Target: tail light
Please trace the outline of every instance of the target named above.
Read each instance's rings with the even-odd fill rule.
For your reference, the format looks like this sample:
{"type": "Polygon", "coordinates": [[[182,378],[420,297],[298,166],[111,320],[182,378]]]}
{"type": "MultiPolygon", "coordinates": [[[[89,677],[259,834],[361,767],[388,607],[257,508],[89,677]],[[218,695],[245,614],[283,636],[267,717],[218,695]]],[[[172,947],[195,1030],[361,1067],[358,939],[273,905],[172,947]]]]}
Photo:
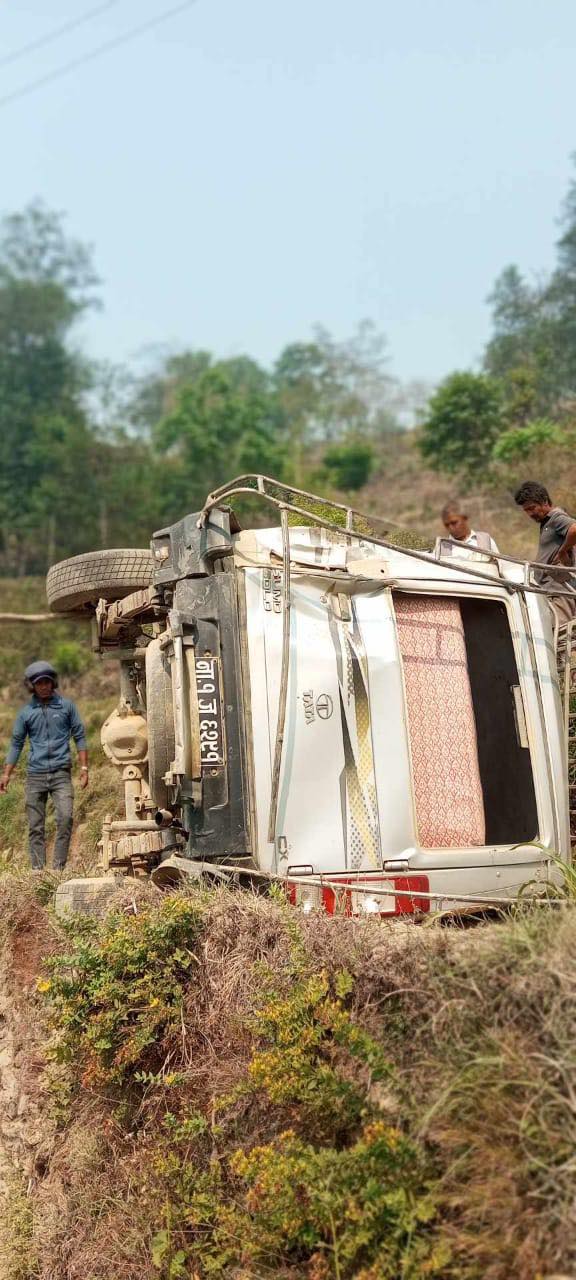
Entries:
{"type": "Polygon", "coordinates": [[[359,916],[384,916],[407,915],[428,912],[430,908],[430,899],[419,895],[429,894],[429,881],[427,876],[374,877],[359,884],[355,877],[330,877],[332,884],[327,887],[318,882],[308,885],[286,881],[288,899],[307,914],[316,909],[323,909],[328,915],[359,916]],[[391,891],[382,893],[388,886],[391,891]]]}

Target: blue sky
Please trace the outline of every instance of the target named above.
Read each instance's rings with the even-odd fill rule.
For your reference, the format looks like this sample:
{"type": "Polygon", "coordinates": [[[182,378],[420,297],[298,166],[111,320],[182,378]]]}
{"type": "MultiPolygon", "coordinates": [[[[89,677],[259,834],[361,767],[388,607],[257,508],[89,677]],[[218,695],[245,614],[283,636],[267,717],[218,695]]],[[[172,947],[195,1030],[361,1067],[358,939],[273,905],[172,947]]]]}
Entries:
{"type": "MultiPolygon", "coordinates": [[[[154,343],[208,347],[223,355],[245,351],[268,363],[286,342],[305,338],[317,321],[344,339],[362,318],[371,317],[388,336],[392,371],[402,378],[439,379],[453,368],[477,364],[490,324],[485,298],[500,268],[514,260],[529,273],[551,267],[559,207],[570,176],[570,153],[576,149],[575,0],[256,0],[199,0],[188,11],[93,64],[0,109],[1,207],[15,210],[37,195],[67,214],[69,231],[94,245],[105,308],[86,323],[82,337],[93,356],[121,362],[154,343]]],[[[0,70],[0,97],[171,6],[171,0],[117,0],[105,14],[50,46],[0,70]]],[[[0,0],[0,57],[96,5],[94,0],[0,0]]]]}

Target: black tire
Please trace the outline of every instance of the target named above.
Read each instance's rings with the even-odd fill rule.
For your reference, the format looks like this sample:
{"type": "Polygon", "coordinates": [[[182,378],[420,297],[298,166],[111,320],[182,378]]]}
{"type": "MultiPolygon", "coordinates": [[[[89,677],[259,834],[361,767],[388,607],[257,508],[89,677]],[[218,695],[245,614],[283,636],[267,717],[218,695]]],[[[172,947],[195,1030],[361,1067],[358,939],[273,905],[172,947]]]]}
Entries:
{"type": "Polygon", "coordinates": [[[154,563],[151,551],[144,549],[110,549],[83,554],[57,563],[48,570],[46,584],[47,598],[51,611],[58,613],[79,610],[86,611],[101,599],[112,601],[122,598],[134,591],[148,587],[152,582],[154,563]]]}

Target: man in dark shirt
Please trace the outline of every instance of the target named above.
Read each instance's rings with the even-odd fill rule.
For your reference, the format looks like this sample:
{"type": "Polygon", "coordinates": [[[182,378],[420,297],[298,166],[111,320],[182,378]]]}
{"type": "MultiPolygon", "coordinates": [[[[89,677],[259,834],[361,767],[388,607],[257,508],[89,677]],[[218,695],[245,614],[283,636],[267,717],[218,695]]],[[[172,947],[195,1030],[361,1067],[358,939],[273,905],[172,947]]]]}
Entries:
{"type": "Polygon", "coordinates": [[[57,693],[58,678],[55,669],[47,662],[38,661],[31,664],[25,671],[25,683],[32,693],[31,701],[20,710],[15,721],[5,767],[0,780],[0,792],[6,791],[27,737],[31,740],[26,785],[26,809],[29,827],[29,843],[32,869],[44,868],[46,857],[45,824],[47,799],[51,795],[56,815],[56,837],[53,860],[54,870],[62,870],[66,863],[73,826],[73,791],[71,777],[70,737],[75,740],[81,767],[81,788],[88,786],[88,758],[85,731],[75,704],[57,693]]]}
{"type": "MultiPolygon", "coordinates": [[[[522,484],[514,495],[515,501],[541,528],[536,559],[539,563],[567,567],[576,566],[576,520],[559,507],[553,505],[547,489],[539,482],[527,481],[522,484]]],[[[554,596],[551,601],[563,624],[569,621],[576,615],[576,593],[572,596],[554,596]]],[[[576,579],[563,575],[543,572],[538,583],[550,590],[559,586],[576,592],[576,579]]]]}

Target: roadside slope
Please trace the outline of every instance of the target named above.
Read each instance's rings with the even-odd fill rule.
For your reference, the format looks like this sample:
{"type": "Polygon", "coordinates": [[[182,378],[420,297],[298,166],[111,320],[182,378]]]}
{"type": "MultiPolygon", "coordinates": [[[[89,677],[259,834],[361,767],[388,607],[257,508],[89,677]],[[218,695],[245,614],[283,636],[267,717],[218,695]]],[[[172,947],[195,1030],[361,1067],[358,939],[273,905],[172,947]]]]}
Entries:
{"type": "Polygon", "coordinates": [[[64,930],[45,905],[48,883],[5,876],[0,882],[0,915],[3,922],[4,1021],[11,1039],[2,1058],[5,1208],[0,1238],[0,1280],[165,1280],[219,1277],[330,1280],[419,1280],[426,1276],[529,1280],[575,1270],[574,1224],[576,915],[570,905],[475,929],[417,928],[400,938],[393,925],[300,915],[282,901],[223,891],[159,896],[149,887],[119,893],[117,912],[98,925],[77,921],[64,930]]]}

